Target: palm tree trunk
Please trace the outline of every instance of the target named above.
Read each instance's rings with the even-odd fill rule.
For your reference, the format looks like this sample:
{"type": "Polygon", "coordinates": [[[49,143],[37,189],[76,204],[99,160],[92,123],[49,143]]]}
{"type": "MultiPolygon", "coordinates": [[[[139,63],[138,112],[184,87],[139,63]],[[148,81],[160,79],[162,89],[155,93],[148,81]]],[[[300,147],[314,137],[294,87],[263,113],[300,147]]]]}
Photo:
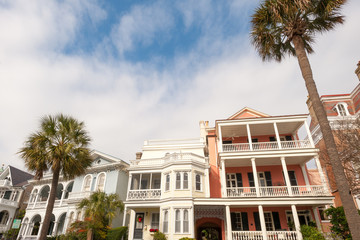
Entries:
{"type": "Polygon", "coordinates": [[[320,99],[315,82],[314,81],[310,64],[305,50],[303,41],[301,37],[296,35],[294,36],[292,41],[295,47],[297,57],[303,77],[305,81],[306,87],[318,121],[319,123],[332,168],[339,193],[345,212],[345,213],[353,239],[360,239],[360,216],[357,211],[354,201],[351,195],[349,186],[345,175],[343,166],[340,160],[332,132],[327,117],[326,113],[320,99]]]}
{"type": "Polygon", "coordinates": [[[50,193],[49,195],[48,202],[44,219],[40,234],[39,240],[46,240],[51,218],[55,200],[58,182],[59,181],[60,167],[57,167],[57,169],[54,169],[53,174],[52,180],[50,193]]]}

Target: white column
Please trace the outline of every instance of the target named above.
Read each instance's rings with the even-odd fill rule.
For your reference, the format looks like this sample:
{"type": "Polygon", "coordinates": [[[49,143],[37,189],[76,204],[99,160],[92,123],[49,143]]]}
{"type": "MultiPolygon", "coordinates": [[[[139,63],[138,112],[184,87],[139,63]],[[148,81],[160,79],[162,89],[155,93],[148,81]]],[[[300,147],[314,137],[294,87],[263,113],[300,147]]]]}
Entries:
{"type": "Polygon", "coordinates": [[[152,189],[152,173],[150,173],[150,180],[149,189],[152,189]]]}
{"type": "Polygon", "coordinates": [[[206,188],[205,197],[210,197],[210,188],[209,177],[210,179],[209,173],[209,169],[206,169],[205,172],[205,178],[206,188]]]}
{"type": "Polygon", "coordinates": [[[285,157],[281,157],[281,162],[282,166],[285,179],[286,185],[288,190],[289,196],[292,196],[293,195],[292,190],[291,184],[287,168],[286,164],[285,157]]]}
{"type": "Polygon", "coordinates": [[[302,235],[300,231],[300,224],[298,216],[296,207],[295,205],[291,205],[292,213],[295,226],[297,234],[299,240],[303,240],[302,235]]]}
{"type": "Polygon", "coordinates": [[[318,230],[322,232],[321,223],[319,216],[318,208],[316,207],[311,208],[313,209],[313,215],[314,213],[315,220],[318,230]]]}
{"type": "Polygon", "coordinates": [[[304,122],[305,128],[308,136],[309,142],[310,140],[311,147],[315,148],[315,145],[313,140],[312,137],[309,127],[306,120],[304,122]]]}
{"type": "Polygon", "coordinates": [[[193,177],[192,171],[188,172],[188,177],[190,192],[192,198],[194,190],[193,187],[193,182],[195,179],[193,177]]]}
{"type": "Polygon", "coordinates": [[[250,129],[249,124],[246,124],[247,131],[247,135],[250,149],[252,151],[253,150],[252,141],[251,133],[250,129]]]}
{"type": "Polygon", "coordinates": [[[256,195],[259,196],[260,196],[260,192],[259,185],[258,176],[256,167],[255,158],[251,158],[252,167],[254,180],[255,187],[256,191],[256,195]]]}
{"type": "Polygon", "coordinates": [[[306,169],[306,165],[307,164],[303,163],[301,164],[300,164],[303,176],[304,176],[304,178],[307,190],[310,190],[310,184],[306,169]]]}
{"type": "Polygon", "coordinates": [[[37,193],[35,199],[34,206],[33,204],[33,209],[34,209],[37,203],[38,199],[40,195],[40,193],[37,193]]]}
{"type": "Polygon", "coordinates": [[[262,205],[260,205],[258,206],[259,214],[260,221],[262,234],[263,236],[263,240],[267,240],[268,239],[267,236],[266,229],[265,220],[264,213],[262,205]]]}
{"type": "Polygon", "coordinates": [[[56,236],[57,235],[57,231],[59,222],[57,220],[55,223],[54,221],[54,226],[51,234],[52,236],[56,236]]]}
{"type": "MultiPolygon", "coordinates": [[[[127,211],[127,207],[125,204],[124,209],[123,221],[122,226],[125,226],[127,211]]],[[[160,222],[160,218],[159,216],[159,220],[160,222]]]]}
{"type": "Polygon", "coordinates": [[[324,186],[326,193],[328,190],[327,183],[325,177],[325,176],[322,169],[318,156],[315,156],[315,161],[320,177],[322,184],[324,186]]]}
{"type": "Polygon", "coordinates": [[[191,235],[190,236],[191,238],[195,238],[195,230],[194,228],[195,224],[194,217],[195,219],[194,212],[194,205],[192,202],[192,207],[189,212],[189,230],[191,235]]]}
{"type": "Polygon", "coordinates": [[[221,183],[222,193],[222,197],[227,197],[226,179],[225,164],[225,160],[223,159],[221,159],[221,183]]]}
{"type": "Polygon", "coordinates": [[[62,194],[60,202],[60,205],[61,207],[66,193],[67,191],[68,190],[64,189],[62,190],[62,194]]]}
{"type": "Polygon", "coordinates": [[[40,238],[41,230],[42,232],[43,222],[40,222],[39,228],[37,236],[37,240],[38,239],[40,238]]]}
{"type": "Polygon", "coordinates": [[[223,152],[223,148],[222,144],[223,144],[222,138],[221,125],[219,125],[219,129],[218,144],[218,148],[219,152],[223,152]]]}
{"type": "Polygon", "coordinates": [[[232,233],[231,218],[230,208],[229,205],[226,205],[226,223],[227,235],[227,239],[230,240],[232,239],[232,233]]]}
{"type": "Polygon", "coordinates": [[[281,149],[282,149],[281,144],[280,138],[276,122],[273,123],[273,124],[275,132],[276,138],[278,144],[278,148],[281,149]]]}

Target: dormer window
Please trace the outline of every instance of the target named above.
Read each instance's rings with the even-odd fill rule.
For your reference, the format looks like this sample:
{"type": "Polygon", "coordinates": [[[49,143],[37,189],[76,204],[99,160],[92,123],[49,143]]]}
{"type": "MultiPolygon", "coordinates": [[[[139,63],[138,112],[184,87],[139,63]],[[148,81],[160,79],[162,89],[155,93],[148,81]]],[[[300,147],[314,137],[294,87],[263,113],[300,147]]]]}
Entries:
{"type": "Polygon", "coordinates": [[[348,105],[345,103],[338,103],[338,105],[337,103],[333,109],[335,109],[333,110],[337,112],[338,116],[346,116],[350,115],[348,109],[348,105]]]}

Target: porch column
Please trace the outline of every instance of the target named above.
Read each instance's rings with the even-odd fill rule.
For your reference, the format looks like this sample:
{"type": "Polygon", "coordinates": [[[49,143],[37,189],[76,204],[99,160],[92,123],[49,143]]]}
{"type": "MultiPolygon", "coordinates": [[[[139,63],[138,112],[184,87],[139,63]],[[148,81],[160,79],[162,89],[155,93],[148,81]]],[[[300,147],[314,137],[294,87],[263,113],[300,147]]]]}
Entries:
{"type": "Polygon", "coordinates": [[[255,187],[256,191],[256,195],[259,197],[260,196],[260,192],[258,178],[256,167],[255,158],[251,158],[252,167],[254,180],[255,187]]]}
{"type": "Polygon", "coordinates": [[[300,224],[298,216],[296,207],[295,205],[291,205],[292,213],[294,221],[294,223],[298,239],[300,240],[304,239],[302,237],[302,235],[300,231],[300,224]]]}
{"type": "Polygon", "coordinates": [[[40,193],[37,193],[35,199],[34,206],[33,204],[33,209],[34,209],[37,203],[38,199],[40,195],[40,193]]]}
{"type": "Polygon", "coordinates": [[[324,185],[325,191],[326,192],[328,192],[328,187],[327,182],[320,163],[319,158],[318,156],[315,156],[315,161],[320,177],[323,187],[324,185]]]}
{"type": "Polygon", "coordinates": [[[292,196],[293,195],[292,190],[291,184],[287,168],[286,164],[285,157],[280,157],[282,166],[285,179],[285,181],[287,188],[289,196],[292,196]]]}
{"type": "Polygon", "coordinates": [[[221,159],[221,179],[222,193],[223,197],[227,197],[226,179],[225,164],[225,160],[223,159],[221,159]]]}
{"type": "Polygon", "coordinates": [[[60,206],[62,206],[63,200],[67,191],[68,190],[64,189],[63,188],[60,202],[60,206]]]}
{"type": "Polygon", "coordinates": [[[195,227],[195,222],[194,218],[195,220],[194,211],[194,205],[192,201],[192,207],[189,212],[189,225],[190,223],[189,229],[191,236],[189,237],[194,238],[195,238],[195,232],[194,225],[195,227]]]}
{"type": "Polygon", "coordinates": [[[266,229],[265,220],[264,213],[262,205],[258,205],[259,215],[261,227],[262,234],[263,236],[263,240],[267,240],[268,239],[266,229]]]}
{"type": "Polygon", "coordinates": [[[314,213],[315,220],[318,230],[322,232],[321,223],[319,216],[318,208],[316,207],[311,208],[313,209],[313,215],[314,213]]]}
{"type": "MultiPolygon", "coordinates": [[[[152,173],[150,173],[150,180],[149,189],[152,189],[152,173]]],[[[181,182],[181,184],[182,184],[182,183],[181,182]]]]}
{"type": "Polygon", "coordinates": [[[312,135],[309,128],[307,121],[305,119],[304,123],[305,127],[308,137],[310,144],[312,148],[315,148],[315,146],[314,142],[312,138],[312,135]]]}
{"type": "Polygon", "coordinates": [[[230,240],[232,239],[232,233],[231,218],[230,209],[229,205],[226,205],[226,223],[227,235],[227,239],[230,240]]]}
{"type": "MultiPolygon", "coordinates": [[[[132,175],[133,174],[129,173],[129,178],[127,190],[127,194],[126,199],[128,198],[128,194],[131,189],[129,188],[131,188],[132,180],[132,175]]],[[[163,191],[165,190],[164,188],[163,191]]]]}
{"type": "Polygon", "coordinates": [[[306,186],[306,187],[308,191],[312,189],[310,189],[310,184],[306,169],[306,165],[307,164],[303,163],[299,166],[301,166],[302,174],[303,174],[306,186]]]}
{"type": "Polygon", "coordinates": [[[49,235],[56,236],[57,235],[57,231],[59,223],[59,221],[55,221],[57,222],[54,222],[54,227],[51,234],[49,235]]]}
{"type": "Polygon", "coordinates": [[[210,190],[209,175],[209,170],[208,167],[205,171],[205,178],[206,188],[205,197],[210,197],[210,190]]]}
{"type": "Polygon", "coordinates": [[[218,148],[219,152],[223,152],[223,148],[222,144],[223,144],[222,138],[221,125],[219,125],[219,129],[218,144],[218,148]]]}
{"type": "Polygon", "coordinates": [[[122,226],[125,226],[127,211],[127,207],[125,204],[124,209],[123,213],[124,213],[123,217],[123,221],[122,226]]]}
{"type": "Polygon", "coordinates": [[[275,133],[278,146],[279,149],[282,149],[281,144],[280,138],[276,122],[273,123],[274,127],[275,133]]]}
{"type": "Polygon", "coordinates": [[[39,239],[41,231],[42,231],[43,223],[44,222],[40,222],[39,228],[37,236],[37,239],[39,239]]]}
{"type": "Polygon", "coordinates": [[[247,135],[250,149],[252,152],[253,148],[252,143],[252,139],[250,129],[249,124],[246,124],[247,131],[247,135]]]}

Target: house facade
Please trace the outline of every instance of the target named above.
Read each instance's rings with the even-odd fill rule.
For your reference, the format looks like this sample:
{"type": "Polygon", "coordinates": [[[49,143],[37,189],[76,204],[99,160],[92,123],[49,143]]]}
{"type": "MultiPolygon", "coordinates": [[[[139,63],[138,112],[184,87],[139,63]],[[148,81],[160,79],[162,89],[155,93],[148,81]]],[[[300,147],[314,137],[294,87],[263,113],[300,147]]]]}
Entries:
{"type": "MultiPolygon", "coordinates": [[[[334,133],[336,139],[336,132],[341,130],[342,127],[347,123],[360,118],[360,84],[358,84],[350,94],[344,94],[324,95],[319,98],[321,100],[329,120],[330,126],[334,133]]],[[[320,159],[321,164],[329,180],[331,193],[335,196],[334,205],[338,207],[342,205],[335,181],[331,165],[329,163],[327,155],[325,152],[325,145],[317,119],[310,100],[308,100],[307,103],[312,120],[310,127],[313,139],[316,146],[318,148],[323,152],[320,159]]],[[[348,164],[345,168],[350,168],[355,171],[345,171],[347,177],[349,181],[352,195],[357,206],[360,210],[360,180],[359,176],[360,170],[360,165],[358,161],[353,161],[349,167],[348,164]],[[358,174],[351,173],[353,172],[357,172],[358,174]]],[[[355,72],[360,81],[360,61],[355,72]]]]}
{"type": "MultiPolygon", "coordinates": [[[[67,180],[60,177],[51,221],[48,231],[48,236],[54,236],[64,234],[71,224],[77,220],[83,220],[83,210],[77,208],[77,204],[84,198],[89,197],[94,191],[102,191],[108,194],[117,193],[123,202],[126,196],[126,189],[128,178],[127,169],[129,165],[122,160],[97,151],[92,152],[93,163],[91,167],[87,169],[86,174],[71,180],[67,180]]],[[[44,220],[51,184],[52,174],[45,174],[41,180],[34,180],[30,181],[33,187],[19,233],[18,239],[37,239],[40,234],[43,218],[44,220]]],[[[123,219],[123,214],[118,214],[111,224],[115,227],[121,226],[123,219]]]]}
{"type": "Polygon", "coordinates": [[[200,121],[201,139],[188,140],[146,141],[141,154],[130,164],[128,193],[125,207],[129,216],[129,239],[151,239],[152,231],[158,229],[166,234],[168,238],[176,240],[185,237],[200,238],[211,235],[217,235],[218,239],[302,239],[299,226],[314,221],[320,229],[321,227],[318,207],[333,203],[333,198],[326,185],[326,180],[321,168],[317,150],[311,137],[306,140],[299,140],[298,131],[302,126],[310,137],[310,130],[307,124],[307,115],[280,116],[276,117],[267,115],[249,108],[244,108],[229,118],[215,121],[215,127],[209,127],[208,122],[200,121]],[[306,163],[314,158],[321,181],[319,185],[312,185],[309,179],[306,163]]]}
{"type": "Polygon", "coordinates": [[[28,182],[34,176],[10,165],[6,167],[1,169],[0,174],[0,234],[1,234],[10,229],[19,209],[23,209],[27,207],[22,204],[26,199],[31,189],[28,182]]]}

